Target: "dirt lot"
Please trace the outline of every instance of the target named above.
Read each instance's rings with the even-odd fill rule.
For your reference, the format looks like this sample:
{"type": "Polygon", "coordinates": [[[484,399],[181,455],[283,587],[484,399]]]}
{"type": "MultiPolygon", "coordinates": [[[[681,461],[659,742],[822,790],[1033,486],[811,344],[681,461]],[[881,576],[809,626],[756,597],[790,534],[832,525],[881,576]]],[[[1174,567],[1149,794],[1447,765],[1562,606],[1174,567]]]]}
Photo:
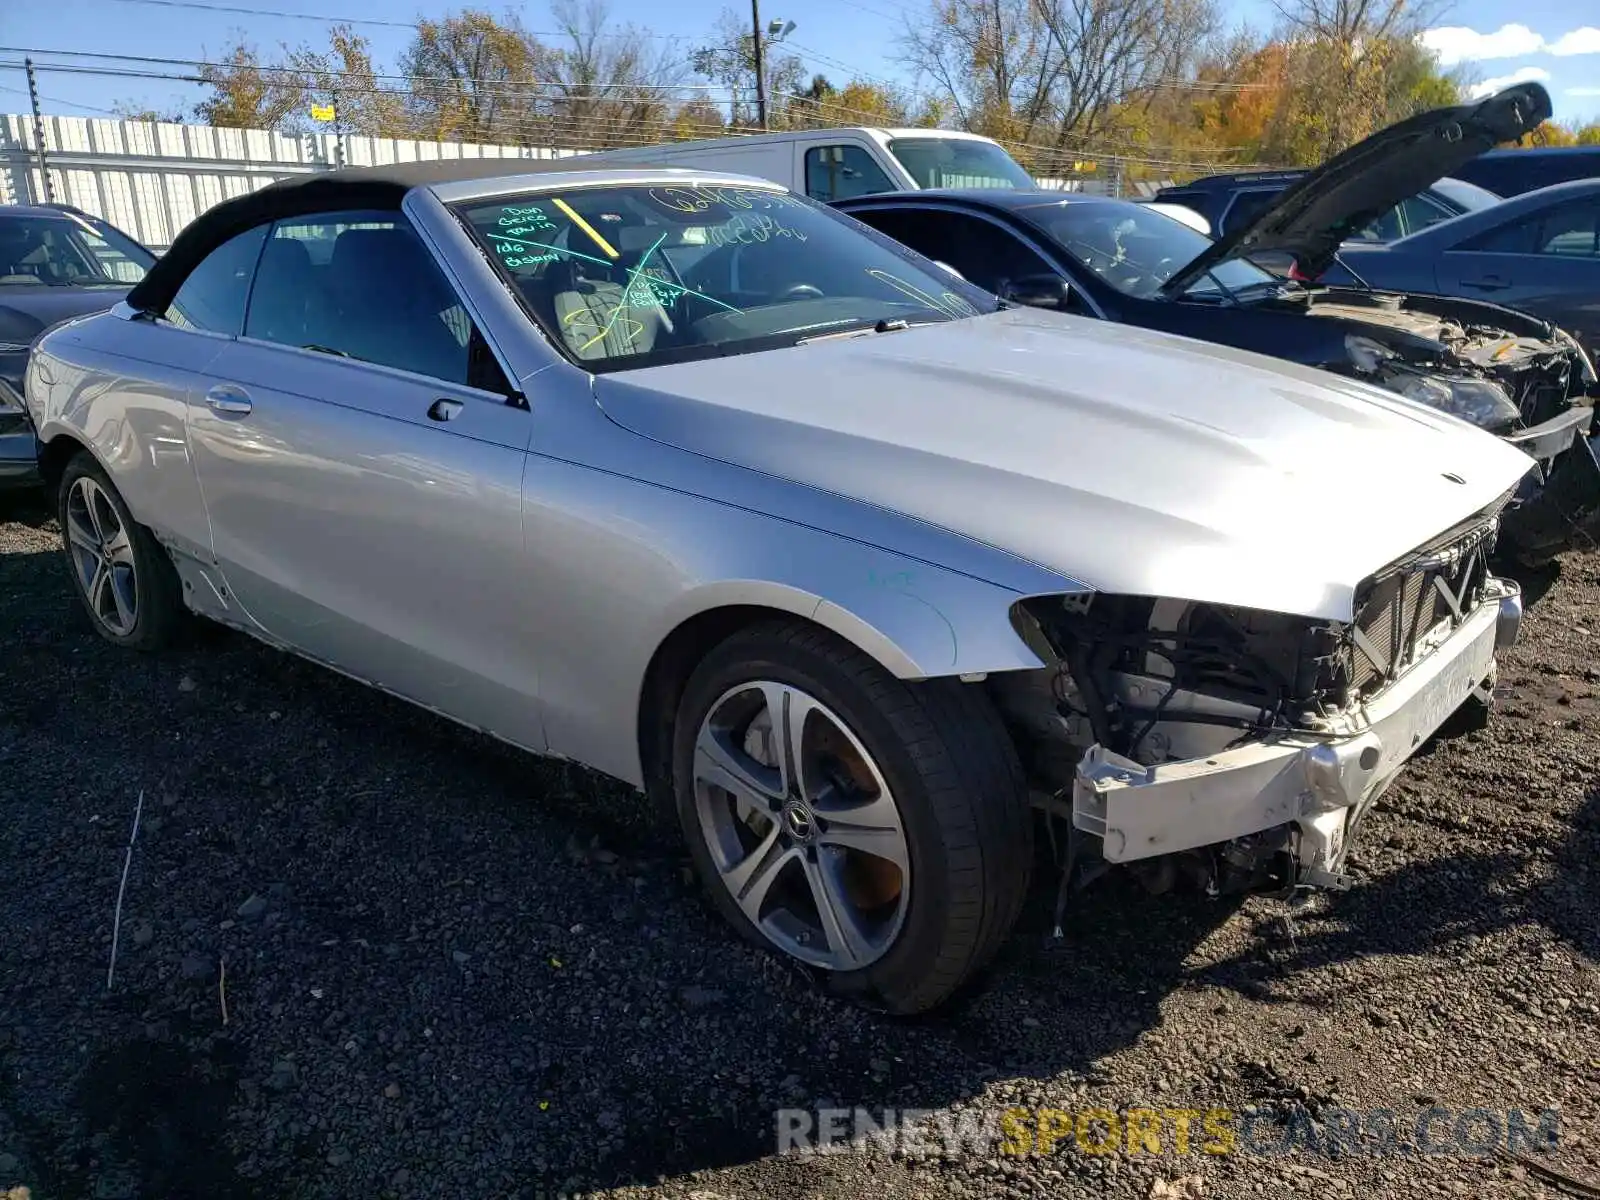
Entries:
{"type": "Polygon", "coordinates": [[[93,638],[72,605],[53,524],[40,510],[0,500],[0,1188],[27,1186],[35,1197],[553,1196],[562,1190],[712,1197],[1081,1195],[1264,1197],[1583,1194],[1572,1181],[1600,1182],[1600,661],[1600,557],[1577,557],[1537,581],[1523,643],[1502,661],[1502,704],[1487,729],[1436,740],[1380,806],[1358,845],[1358,887],[1283,924],[1281,904],[1156,898],[1109,880],[1075,900],[1061,941],[1049,936],[1050,880],[987,984],[954,1013],[915,1024],[875,1019],[813,994],[804,978],[735,942],[687,886],[674,834],[624,791],[559,765],[535,762],[232,634],[205,629],[171,657],[128,657],[93,638]],[[1268,1110],[1254,1147],[1299,1131],[1293,1152],[1208,1154],[1162,1127],[1162,1153],[1089,1154],[1069,1135],[1054,1155],[877,1147],[825,1156],[774,1155],[778,1108],[932,1109],[974,1120],[1017,1106],[1034,1131],[1040,1109],[1112,1109],[1268,1110]],[[1480,1106],[1479,1138],[1510,1109],[1560,1112],[1554,1151],[1471,1156],[1449,1137],[1460,1111],[1480,1106]],[[1344,1110],[1392,1109],[1400,1149],[1334,1140],[1344,1110]],[[143,812],[124,897],[114,985],[107,991],[114,908],[139,793],[143,812]],[[1407,1150],[1421,1112],[1449,1109],[1431,1128],[1444,1154],[1407,1150]]]}

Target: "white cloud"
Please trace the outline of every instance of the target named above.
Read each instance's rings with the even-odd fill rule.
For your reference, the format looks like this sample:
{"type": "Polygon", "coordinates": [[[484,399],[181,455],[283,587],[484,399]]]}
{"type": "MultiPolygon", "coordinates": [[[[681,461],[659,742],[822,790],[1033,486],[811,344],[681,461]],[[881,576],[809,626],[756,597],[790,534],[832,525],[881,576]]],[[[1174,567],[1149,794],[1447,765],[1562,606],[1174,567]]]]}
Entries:
{"type": "Polygon", "coordinates": [[[1448,26],[1427,30],[1421,36],[1422,44],[1437,55],[1442,65],[1452,66],[1464,61],[1476,61],[1516,57],[1538,52],[1546,46],[1543,37],[1526,26],[1518,24],[1508,24],[1491,33],[1481,33],[1468,27],[1448,26]]]}
{"type": "Polygon", "coordinates": [[[1590,26],[1577,29],[1563,35],[1553,41],[1545,44],[1545,50],[1552,55],[1563,56],[1600,54],[1600,28],[1590,26]]]}
{"type": "Polygon", "coordinates": [[[1530,82],[1548,82],[1551,77],[1549,72],[1542,68],[1529,66],[1520,68],[1508,75],[1495,77],[1472,85],[1467,92],[1468,99],[1479,99],[1516,84],[1530,82]]]}
{"type": "Polygon", "coordinates": [[[1580,27],[1549,40],[1522,24],[1505,24],[1495,31],[1486,33],[1464,26],[1443,26],[1427,30],[1420,35],[1421,44],[1437,55],[1442,66],[1451,67],[1463,62],[1485,61],[1546,53],[1560,57],[1600,54],[1600,28],[1589,26],[1580,27]]]}
{"type": "Polygon", "coordinates": [[[1579,86],[1565,89],[1565,96],[1579,98],[1587,98],[1600,97],[1600,86],[1579,86]]]}

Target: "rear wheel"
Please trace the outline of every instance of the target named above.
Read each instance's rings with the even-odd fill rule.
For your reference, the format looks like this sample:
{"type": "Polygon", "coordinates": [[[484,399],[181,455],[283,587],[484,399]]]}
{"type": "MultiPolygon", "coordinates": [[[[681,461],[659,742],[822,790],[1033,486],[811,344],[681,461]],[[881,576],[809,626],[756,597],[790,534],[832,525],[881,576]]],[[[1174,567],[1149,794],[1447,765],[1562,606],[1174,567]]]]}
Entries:
{"type": "Polygon", "coordinates": [[[79,598],[96,631],[116,645],[154,650],[170,642],[184,614],[176,576],[168,555],[147,529],[137,523],[103,469],[84,451],[68,461],[59,484],[58,513],[69,571],[79,598]]]}
{"type": "Polygon", "coordinates": [[[992,957],[1012,928],[1027,888],[1032,862],[1032,828],[1022,776],[1012,745],[984,694],[950,680],[910,685],[892,677],[872,659],[824,631],[796,622],[773,622],[736,634],[711,652],[688,681],[675,724],[673,767],[677,810],[695,862],[717,908],[749,939],[816,970],[831,990],[899,1014],[925,1011],[945,1000],[992,957]]]}

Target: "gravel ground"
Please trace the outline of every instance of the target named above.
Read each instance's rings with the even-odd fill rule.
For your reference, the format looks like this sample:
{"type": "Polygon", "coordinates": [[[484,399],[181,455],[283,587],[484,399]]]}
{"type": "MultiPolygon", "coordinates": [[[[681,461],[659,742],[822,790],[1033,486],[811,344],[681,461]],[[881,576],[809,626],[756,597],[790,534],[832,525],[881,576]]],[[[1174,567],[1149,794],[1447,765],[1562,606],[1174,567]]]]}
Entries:
{"type": "Polygon", "coordinates": [[[1357,848],[1357,887],[1284,919],[1282,904],[1153,897],[1110,879],[1075,898],[1062,940],[1049,938],[1049,880],[989,980],[955,1011],[920,1023],[876,1019],[814,994],[805,979],[726,933],[687,882],[674,831],[627,792],[569,767],[532,760],[234,634],[202,629],[184,650],[155,659],[119,653],[90,634],[71,601],[53,521],[29,505],[0,500],[0,1060],[0,1191],[23,1185],[35,1197],[553,1196],[563,1191],[682,1197],[1079,1195],[1264,1197],[1583,1194],[1572,1180],[1600,1184],[1600,674],[1593,648],[1600,615],[1600,557],[1573,557],[1538,580],[1523,643],[1502,660],[1502,704],[1487,727],[1429,744],[1373,816],[1357,848]],[[776,1156],[775,1109],[916,1107],[975,1120],[1009,1107],[1124,1110],[1267,1108],[1301,1143],[1289,1155],[1180,1153],[1092,1155],[1066,1141],[1056,1154],[936,1153],[916,1146],[776,1156]],[[1513,1157],[1339,1152],[1329,1139],[1341,1109],[1391,1108],[1404,1137],[1427,1107],[1559,1110],[1559,1146],[1513,1157]],[[139,794],[144,797],[109,993],[113,913],[139,794]]]}

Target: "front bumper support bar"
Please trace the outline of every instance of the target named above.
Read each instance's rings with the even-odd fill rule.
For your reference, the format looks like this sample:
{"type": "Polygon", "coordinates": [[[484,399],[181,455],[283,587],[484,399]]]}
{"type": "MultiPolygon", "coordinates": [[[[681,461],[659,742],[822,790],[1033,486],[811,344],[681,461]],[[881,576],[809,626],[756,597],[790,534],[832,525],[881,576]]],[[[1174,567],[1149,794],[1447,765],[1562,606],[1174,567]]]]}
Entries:
{"type": "Polygon", "coordinates": [[[1298,868],[1303,879],[1334,879],[1345,856],[1347,835],[1420,745],[1494,676],[1496,651],[1516,640],[1521,620],[1520,588],[1510,581],[1490,579],[1488,597],[1447,640],[1355,715],[1348,730],[1335,737],[1296,731],[1199,759],[1144,766],[1095,745],[1079,763],[1073,793],[1073,826],[1100,838],[1103,858],[1116,864],[1226,843],[1284,825],[1298,829],[1298,868]]]}

